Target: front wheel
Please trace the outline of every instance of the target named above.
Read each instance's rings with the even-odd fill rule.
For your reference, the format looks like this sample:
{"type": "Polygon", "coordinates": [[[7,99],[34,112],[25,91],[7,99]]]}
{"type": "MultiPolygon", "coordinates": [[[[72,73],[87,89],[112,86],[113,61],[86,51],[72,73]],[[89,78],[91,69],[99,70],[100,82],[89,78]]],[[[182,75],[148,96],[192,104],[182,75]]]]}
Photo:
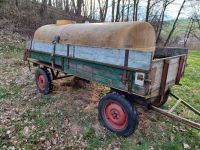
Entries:
{"type": "Polygon", "coordinates": [[[138,124],[138,115],[136,109],[130,102],[120,95],[116,93],[108,93],[100,100],[98,108],[99,119],[100,121],[104,126],[105,127],[112,132],[116,133],[117,135],[124,136],[128,136],[133,133],[136,128],[138,124]]]}

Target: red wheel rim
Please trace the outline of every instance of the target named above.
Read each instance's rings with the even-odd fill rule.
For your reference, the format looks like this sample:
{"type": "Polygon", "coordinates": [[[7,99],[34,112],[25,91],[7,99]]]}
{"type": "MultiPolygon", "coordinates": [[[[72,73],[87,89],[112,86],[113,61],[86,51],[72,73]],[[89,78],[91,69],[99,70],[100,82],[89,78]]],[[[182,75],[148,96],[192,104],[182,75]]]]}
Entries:
{"type": "Polygon", "coordinates": [[[110,127],[111,126],[113,129],[118,130],[122,130],[126,127],[127,123],[127,115],[124,111],[122,107],[118,103],[114,101],[110,101],[104,108],[104,114],[106,121],[110,127]]]}
{"type": "Polygon", "coordinates": [[[40,89],[44,89],[46,84],[44,75],[39,75],[38,78],[38,85],[40,89]]]}

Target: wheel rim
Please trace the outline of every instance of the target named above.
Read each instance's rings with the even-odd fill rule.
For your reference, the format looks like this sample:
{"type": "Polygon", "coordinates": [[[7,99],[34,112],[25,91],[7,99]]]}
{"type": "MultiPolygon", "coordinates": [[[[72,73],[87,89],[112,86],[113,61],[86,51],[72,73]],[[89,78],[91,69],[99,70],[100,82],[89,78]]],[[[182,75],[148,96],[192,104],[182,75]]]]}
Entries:
{"type": "Polygon", "coordinates": [[[114,101],[110,101],[112,102],[107,103],[104,109],[104,114],[107,124],[113,128],[113,129],[118,130],[122,130],[126,127],[127,123],[127,115],[124,111],[122,107],[123,106],[121,106],[116,102],[114,101]]]}
{"type": "Polygon", "coordinates": [[[40,89],[44,89],[46,84],[44,75],[39,75],[38,78],[38,85],[40,89]]]}

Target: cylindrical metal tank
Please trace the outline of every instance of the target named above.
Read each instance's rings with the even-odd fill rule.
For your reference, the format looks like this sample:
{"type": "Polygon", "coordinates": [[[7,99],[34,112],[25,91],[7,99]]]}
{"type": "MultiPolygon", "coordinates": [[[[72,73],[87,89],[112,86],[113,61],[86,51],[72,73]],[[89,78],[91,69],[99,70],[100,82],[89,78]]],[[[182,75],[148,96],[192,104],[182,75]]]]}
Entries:
{"type": "Polygon", "coordinates": [[[146,51],[155,51],[155,32],[153,28],[149,23],[145,22],[120,22],[116,23],[90,23],[76,24],[58,25],[54,24],[48,25],[43,26],[36,30],[33,41],[52,42],[56,36],[60,36],[60,44],[67,44],[82,45],[94,47],[114,48],[121,49],[137,50],[146,51]]]}

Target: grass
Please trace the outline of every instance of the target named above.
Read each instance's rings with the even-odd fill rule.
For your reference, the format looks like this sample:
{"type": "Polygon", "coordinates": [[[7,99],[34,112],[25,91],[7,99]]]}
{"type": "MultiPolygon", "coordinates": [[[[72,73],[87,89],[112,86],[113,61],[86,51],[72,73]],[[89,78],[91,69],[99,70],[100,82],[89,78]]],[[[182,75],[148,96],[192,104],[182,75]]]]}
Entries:
{"type": "MultiPolygon", "coordinates": [[[[21,72],[22,66],[21,62],[23,50],[20,48],[12,46],[1,46],[0,55],[1,61],[6,63],[0,64],[0,80],[3,84],[0,84],[0,117],[1,124],[0,129],[0,149],[10,149],[14,147],[17,149],[46,149],[50,145],[52,149],[86,149],[90,150],[102,148],[103,149],[108,148],[112,149],[116,148],[128,150],[135,150],[158,149],[169,150],[174,149],[179,150],[183,149],[183,143],[188,144],[192,150],[196,150],[200,149],[200,135],[199,131],[187,127],[162,116],[156,115],[153,113],[143,112],[144,116],[140,116],[140,125],[133,135],[127,138],[119,137],[105,130],[98,122],[97,111],[96,107],[92,108],[92,111],[86,111],[85,108],[95,103],[90,101],[91,95],[100,91],[99,88],[96,92],[94,87],[86,87],[86,89],[75,89],[71,87],[65,87],[65,90],[61,92],[57,92],[44,96],[37,92],[32,78],[21,72]],[[29,131],[28,136],[24,135],[24,129],[28,127],[29,131]],[[14,84],[11,82],[19,80],[21,76],[24,76],[23,80],[14,84]],[[8,80],[13,77],[13,81],[8,80]],[[6,76],[8,77],[4,80],[2,80],[6,76]],[[44,136],[44,140],[40,139],[44,136]],[[12,139],[16,139],[17,143],[12,139]],[[12,62],[12,65],[7,64],[12,62]],[[7,134],[9,130],[11,133],[7,134]]],[[[200,110],[200,78],[200,51],[196,50],[197,51],[190,51],[188,59],[188,65],[185,72],[185,75],[181,81],[182,86],[177,86],[173,87],[172,91],[193,106],[200,110]]],[[[197,116],[183,107],[179,107],[176,111],[184,116],[196,120],[200,120],[197,116]]],[[[173,105],[175,101],[172,98],[163,108],[167,108],[173,105]]]]}
{"type": "MultiPolygon", "coordinates": [[[[189,21],[188,19],[180,19],[177,24],[176,28],[173,34],[174,37],[179,36],[180,36],[184,35],[188,27],[189,21]]],[[[174,22],[175,21],[168,21],[164,26],[162,33],[164,35],[168,35],[171,30],[172,26],[174,22]]],[[[196,27],[193,32],[197,34],[197,36],[200,32],[200,30],[198,28],[198,24],[196,21],[193,26],[194,27],[196,27]]]]}

